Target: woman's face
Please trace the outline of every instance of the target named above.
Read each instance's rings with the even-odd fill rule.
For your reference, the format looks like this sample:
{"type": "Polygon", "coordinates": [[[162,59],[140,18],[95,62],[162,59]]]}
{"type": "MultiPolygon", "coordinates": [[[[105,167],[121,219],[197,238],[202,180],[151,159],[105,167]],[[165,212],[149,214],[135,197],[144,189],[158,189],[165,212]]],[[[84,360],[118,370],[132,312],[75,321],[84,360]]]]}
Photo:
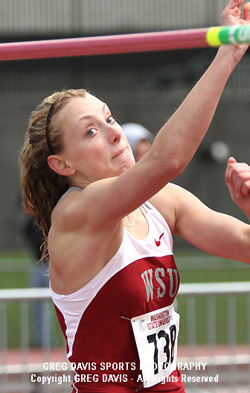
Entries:
{"type": "Polygon", "coordinates": [[[60,155],[74,168],[75,172],[73,176],[76,184],[80,186],[85,186],[97,180],[110,177],[118,176],[134,164],[134,160],[131,149],[120,125],[114,119],[107,105],[92,95],[88,94],[84,98],[80,97],[72,98],[70,102],[58,113],[60,124],[62,125],[64,150],[60,155]]]}

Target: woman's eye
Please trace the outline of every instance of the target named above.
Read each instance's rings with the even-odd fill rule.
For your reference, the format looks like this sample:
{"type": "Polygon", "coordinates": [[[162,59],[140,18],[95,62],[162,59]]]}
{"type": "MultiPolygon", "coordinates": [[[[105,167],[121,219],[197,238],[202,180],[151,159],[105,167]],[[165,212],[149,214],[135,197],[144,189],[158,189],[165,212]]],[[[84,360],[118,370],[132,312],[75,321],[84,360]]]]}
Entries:
{"type": "Polygon", "coordinates": [[[95,133],[95,129],[91,128],[91,129],[87,131],[87,136],[93,136],[95,133]]]}
{"type": "Polygon", "coordinates": [[[114,122],[115,121],[113,115],[110,115],[107,120],[107,123],[110,124],[114,122]]]}

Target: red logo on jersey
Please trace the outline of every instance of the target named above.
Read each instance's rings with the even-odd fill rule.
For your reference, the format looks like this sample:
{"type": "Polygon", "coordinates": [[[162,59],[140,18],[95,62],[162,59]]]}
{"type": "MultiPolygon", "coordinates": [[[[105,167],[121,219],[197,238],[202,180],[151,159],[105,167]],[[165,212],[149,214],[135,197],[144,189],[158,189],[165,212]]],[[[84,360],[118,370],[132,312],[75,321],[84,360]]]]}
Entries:
{"type": "Polygon", "coordinates": [[[164,233],[164,232],[160,235],[159,240],[156,240],[155,238],[155,243],[158,248],[161,244],[161,238],[163,237],[164,233]]]}

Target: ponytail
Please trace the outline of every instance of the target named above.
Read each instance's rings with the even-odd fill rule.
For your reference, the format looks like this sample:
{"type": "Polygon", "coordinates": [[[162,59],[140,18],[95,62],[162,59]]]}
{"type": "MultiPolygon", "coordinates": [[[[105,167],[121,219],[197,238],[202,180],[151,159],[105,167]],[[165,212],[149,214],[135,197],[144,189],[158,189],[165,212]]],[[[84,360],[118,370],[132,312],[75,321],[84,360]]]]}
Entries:
{"type": "Polygon", "coordinates": [[[26,212],[34,217],[39,225],[44,231],[45,241],[43,251],[43,258],[47,251],[47,238],[51,223],[51,215],[53,210],[61,196],[65,193],[69,186],[67,177],[59,175],[50,168],[47,162],[47,158],[51,154],[46,139],[46,122],[49,110],[58,97],[64,94],[54,109],[50,127],[50,140],[56,155],[59,154],[63,148],[62,134],[60,125],[55,116],[69,101],[72,97],[86,97],[86,91],[82,89],[77,90],[68,90],[64,92],[55,93],[47,98],[32,112],[29,120],[29,124],[24,143],[20,156],[21,178],[21,185],[23,204],[26,212]]]}

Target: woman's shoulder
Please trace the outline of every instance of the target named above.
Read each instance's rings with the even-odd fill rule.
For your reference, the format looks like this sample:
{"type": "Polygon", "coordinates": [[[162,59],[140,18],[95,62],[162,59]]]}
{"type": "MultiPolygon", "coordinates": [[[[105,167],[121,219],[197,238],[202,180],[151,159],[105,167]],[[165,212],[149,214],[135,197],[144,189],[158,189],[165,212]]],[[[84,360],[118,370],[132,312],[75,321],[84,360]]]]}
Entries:
{"type": "Polygon", "coordinates": [[[162,188],[159,192],[152,197],[149,201],[154,207],[156,207],[155,205],[159,206],[166,203],[166,201],[170,203],[173,203],[176,197],[182,188],[172,183],[168,183],[167,185],[162,188]]]}
{"type": "Polygon", "coordinates": [[[168,224],[172,232],[173,232],[175,226],[176,220],[176,205],[179,198],[178,197],[181,192],[182,188],[172,183],[168,183],[167,185],[148,201],[153,205],[153,207],[157,209],[164,218],[168,224]]]}
{"type": "Polygon", "coordinates": [[[62,229],[63,229],[64,225],[70,225],[73,220],[74,208],[74,206],[79,198],[81,194],[82,190],[79,188],[75,187],[71,187],[63,194],[57,203],[52,212],[51,217],[51,227],[56,226],[57,226],[62,229]]]}

